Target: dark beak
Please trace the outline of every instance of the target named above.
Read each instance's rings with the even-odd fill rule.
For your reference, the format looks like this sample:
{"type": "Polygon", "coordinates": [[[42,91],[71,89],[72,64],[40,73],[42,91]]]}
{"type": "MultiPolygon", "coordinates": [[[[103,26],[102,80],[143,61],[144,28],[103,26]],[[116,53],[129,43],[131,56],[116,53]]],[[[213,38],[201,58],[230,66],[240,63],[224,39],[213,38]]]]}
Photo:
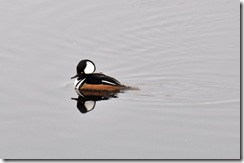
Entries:
{"type": "Polygon", "coordinates": [[[71,79],[75,78],[79,76],[79,74],[74,75],[76,76],[71,77],[71,79]]]}

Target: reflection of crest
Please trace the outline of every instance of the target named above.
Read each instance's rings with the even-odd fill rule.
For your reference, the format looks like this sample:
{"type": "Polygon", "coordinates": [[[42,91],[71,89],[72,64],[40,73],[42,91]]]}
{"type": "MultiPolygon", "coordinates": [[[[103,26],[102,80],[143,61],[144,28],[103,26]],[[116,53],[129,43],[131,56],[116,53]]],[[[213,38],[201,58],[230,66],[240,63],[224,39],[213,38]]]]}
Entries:
{"type": "Polygon", "coordinates": [[[86,113],[94,109],[96,104],[96,101],[107,100],[111,98],[117,98],[116,93],[107,92],[89,91],[84,91],[76,90],[77,94],[78,94],[78,98],[71,98],[72,100],[76,100],[77,102],[77,106],[78,110],[82,113],[86,113]]]}

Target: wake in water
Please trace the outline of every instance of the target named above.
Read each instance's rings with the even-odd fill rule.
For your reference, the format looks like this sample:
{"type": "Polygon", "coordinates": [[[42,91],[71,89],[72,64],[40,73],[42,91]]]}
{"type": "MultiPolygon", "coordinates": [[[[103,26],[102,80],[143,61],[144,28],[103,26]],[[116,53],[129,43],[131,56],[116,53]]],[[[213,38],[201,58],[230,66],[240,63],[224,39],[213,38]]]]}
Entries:
{"type": "Polygon", "coordinates": [[[152,80],[135,84],[138,81],[134,81],[134,84],[140,88],[140,91],[136,92],[129,92],[133,97],[129,96],[129,98],[132,98],[136,100],[151,103],[159,103],[163,106],[168,105],[202,105],[223,104],[241,102],[234,88],[228,85],[223,82],[221,84],[216,81],[207,79],[203,80],[199,79],[183,78],[176,77],[172,78],[164,78],[159,78],[154,81],[152,80]]]}

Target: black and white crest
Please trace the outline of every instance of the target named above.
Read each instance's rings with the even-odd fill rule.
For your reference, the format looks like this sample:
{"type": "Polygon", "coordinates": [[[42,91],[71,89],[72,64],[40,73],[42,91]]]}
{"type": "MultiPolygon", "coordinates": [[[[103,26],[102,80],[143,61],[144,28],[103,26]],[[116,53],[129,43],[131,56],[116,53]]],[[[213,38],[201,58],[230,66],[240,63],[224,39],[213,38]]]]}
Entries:
{"type": "Polygon", "coordinates": [[[78,63],[77,68],[77,74],[83,73],[86,74],[91,74],[95,72],[96,68],[94,63],[90,60],[86,60],[88,59],[84,60],[83,60],[78,63]]]}

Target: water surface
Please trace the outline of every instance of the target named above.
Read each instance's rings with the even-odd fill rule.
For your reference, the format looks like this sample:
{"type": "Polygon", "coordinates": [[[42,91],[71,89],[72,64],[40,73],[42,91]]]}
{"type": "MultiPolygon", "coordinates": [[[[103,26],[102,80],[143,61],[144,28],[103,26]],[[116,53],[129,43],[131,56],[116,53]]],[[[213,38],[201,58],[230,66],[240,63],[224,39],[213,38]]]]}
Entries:
{"type": "Polygon", "coordinates": [[[239,14],[240,6],[239,1],[221,0],[208,1],[202,0],[134,0],[121,1],[105,0],[59,1],[36,0],[12,1],[2,0],[0,7],[1,32],[0,43],[1,84],[0,135],[0,157],[6,159],[235,159],[240,158],[240,46],[239,14]],[[132,90],[117,94],[115,98],[97,101],[94,109],[84,114],[77,109],[77,101],[70,99],[78,97],[73,88],[73,80],[69,79],[74,75],[76,66],[79,61],[86,58],[91,59],[96,65],[98,71],[114,77],[124,84],[139,88],[139,90],[132,90]]]}

